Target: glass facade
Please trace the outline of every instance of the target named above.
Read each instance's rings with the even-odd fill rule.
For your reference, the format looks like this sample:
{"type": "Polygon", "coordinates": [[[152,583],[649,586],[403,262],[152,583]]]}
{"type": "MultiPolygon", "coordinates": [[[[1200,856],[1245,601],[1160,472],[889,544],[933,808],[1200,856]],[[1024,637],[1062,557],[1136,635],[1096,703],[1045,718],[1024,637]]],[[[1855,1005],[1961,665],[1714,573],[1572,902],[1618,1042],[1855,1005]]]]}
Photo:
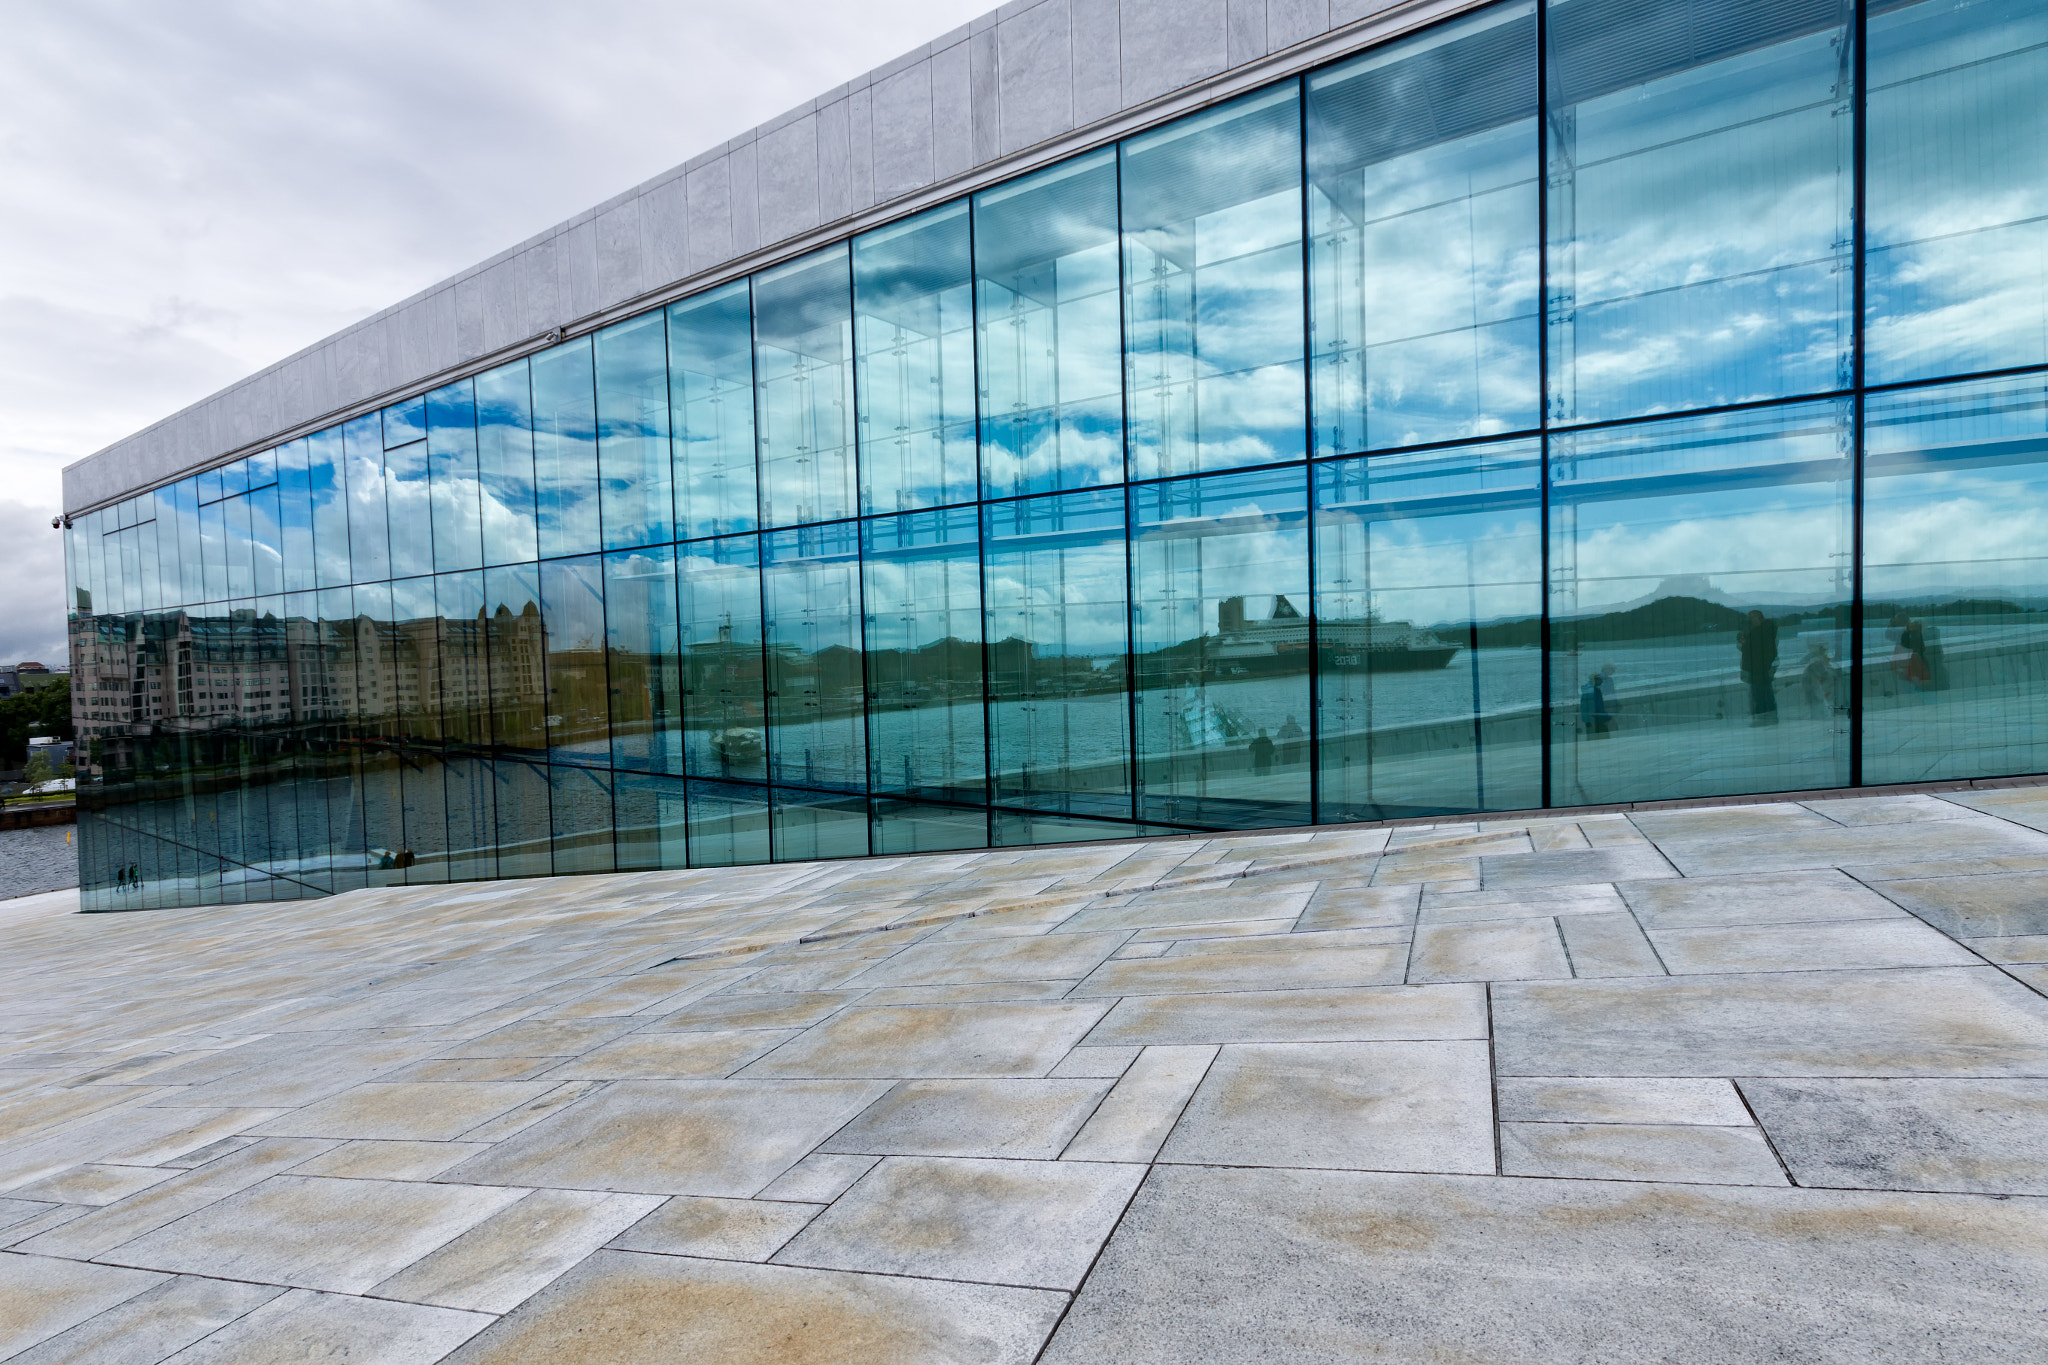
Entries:
{"type": "Polygon", "coordinates": [[[67,536],[83,882],[90,909],[231,902],[450,880],[735,864],[1997,775],[2048,770],[2048,301],[2048,18],[2021,0],[1506,0],[449,384],[75,518],[67,536]]]}

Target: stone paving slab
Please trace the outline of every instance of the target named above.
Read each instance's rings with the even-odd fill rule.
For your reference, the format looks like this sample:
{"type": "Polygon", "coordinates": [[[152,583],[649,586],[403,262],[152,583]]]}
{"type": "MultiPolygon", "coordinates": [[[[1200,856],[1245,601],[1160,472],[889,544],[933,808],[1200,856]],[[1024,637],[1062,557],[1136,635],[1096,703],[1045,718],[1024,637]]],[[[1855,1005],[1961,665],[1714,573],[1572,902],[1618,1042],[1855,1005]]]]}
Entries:
{"type": "Polygon", "coordinates": [[[323,900],[81,917],[72,897],[10,906],[0,937],[0,1359],[101,1365],[292,1360],[634,1362],[1320,1360],[1901,1362],[2048,1357],[2039,1290],[2048,1266],[2048,786],[906,856],[854,862],[363,890],[323,900]]]}

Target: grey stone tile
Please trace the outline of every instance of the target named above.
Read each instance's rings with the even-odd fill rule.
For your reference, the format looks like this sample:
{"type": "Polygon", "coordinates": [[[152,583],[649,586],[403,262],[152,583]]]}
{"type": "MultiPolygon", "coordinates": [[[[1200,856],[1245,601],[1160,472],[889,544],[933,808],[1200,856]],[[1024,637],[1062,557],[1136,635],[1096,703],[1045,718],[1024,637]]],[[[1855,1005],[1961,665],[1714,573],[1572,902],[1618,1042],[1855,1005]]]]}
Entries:
{"type": "Polygon", "coordinates": [[[450,1140],[553,1089],[550,1083],[527,1082],[375,1083],[361,1085],[300,1109],[251,1130],[255,1135],[432,1141],[450,1140]]]}
{"type": "Polygon", "coordinates": [[[1378,985],[1400,981],[1408,954],[1405,943],[1372,947],[1229,952],[1221,950],[1200,955],[1105,963],[1072,989],[1071,997],[1152,995],[1378,985]]]}
{"type": "Polygon", "coordinates": [[[1145,1049],[1060,1155],[1069,1161],[1151,1162],[1216,1057],[1217,1046],[1154,1046],[1145,1049]]]}
{"type": "Polygon", "coordinates": [[[1845,1079],[1745,1080],[1739,1083],[1796,1180],[1807,1186],[2048,1195],[2048,1080],[1914,1079],[1845,1079]]]}
{"type": "Polygon", "coordinates": [[[1687,877],[1859,865],[1865,863],[1924,861],[1934,862],[1975,861],[1990,857],[2048,854],[2048,835],[1992,820],[1955,820],[1817,830],[1761,836],[1670,841],[1660,844],[1665,856],[1687,877]]]}
{"type": "Polygon", "coordinates": [[[1765,1365],[1792,1360],[1907,1365],[2034,1358],[2043,1344],[2033,1288],[2048,1272],[2043,1210],[2033,1201],[1758,1188],[1297,1171],[1158,1168],[1131,1207],[1043,1358],[1047,1365],[1177,1365],[1188,1360],[1313,1362],[1458,1360],[1563,1365],[1567,1362],[1712,1361],[1719,1365],[1765,1365]]]}
{"type": "Polygon", "coordinates": [[[1064,1293],[603,1250],[449,1358],[449,1365],[523,1365],[527,1362],[590,1359],[591,1343],[600,1343],[606,1365],[670,1365],[681,1360],[750,1365],[1029,1365],[1066,1304],[1064,1293]]]}
{"type": "Polygon", "coordinates": [[[2048,934],[2037,934],[1965,939],[1966,946],[1990,961],[1998,963],[2048,963],[2048,934]]]}
{"type": "Polygon", "coordinates": [[[824,1208],[823,1203],[778,1202],[676,1195],[617,1236],[610,1245],[620,1250],[747,1261],[766,1261],[824,1208]]]}
{"type": "Polygon", "coordinates": [[[520,1197],[522,1191],[462,1185],[337,1179],[280,1174],[114,1249],[107,1257],[125,1265],[358,1294],[449,1241],[520,1197]]]}
{"type": "Polygon", "coordinates": [[[1298,919],[1314,892],[1312,884],[1266,888],[1254,881],[1225,883],[1220,891],[1196,887],[1128,895],[1079,911],[1058,928],[1056,935],[1101,933],[1168,926],[1211,924],[1250,920],[1298,919]]]}
{"type": "Polygon", "coordinates": [[[1731,1126],[1541,1123],[1503,1122],[1500,1127],[1502,1173],[1510,1176],[1745,1185],[1786,1185],[1785,1172],[1754,1125],[1731,1126]]]}
{"type": "Polygon", "coordinates": [[[1501,1076],[1496,1083],[1496,1100],[1501,1121],[1740,1126],[1753,1122],[1731,1080],[1715,1078],[1587,1077],[1563,1078],[1501,1076]]]}
{"type": "Polygon", "coordinates": [[[1495,1168],[1490,1078],[1486,1045],[1479,1042],[1370,1042],[1362,1043],[1252,1044],[1224,1046],[1159,1155],[1166,1162],[1492,1173],[1495,1168]]]}
{"type": "Polygon", "coordinates": [[[447,1173],[448,1178],[474,1182],[666,1194],[689,1193],[746,1197],[768,1183],[885,1090],[885,1085],[860,1081],[765,1082],[725,1080],[619,1081],[447,1173]]]}
{"type": "Polygon", "coordinates": [[[362,1360],[384,1365],[431,1365],[491,1322],[487,1315],[294,1288],[168,1359],[164,1365],[274,1365],[282,1361],[362,1360]]]}
{"type": "Polygon", "coordinates": [[[1504,890],[1451,890],[1424,889],[1419,915],[1420,923],[1455,923],[1502,920],[1521,917],[1534,918],[1622,912],[1628,908],[1611,883],[1541,886],[1504,890]]]}
{"type": "Polygon", "coordinates": [[[809,1027],[862,996],[862,991],[850,990],[796,993],[718,994],[700,999],[664,1018],[652,1028],[663,1030],[785,1029],[809,1027]]]}
{"type": "MultiPolygon", "coordinates": [[[[1297,920],[1282,918],[1165,926],[1135,931],[1117,957],[1136,957],[1149,955],[1141,950],[1157,946],[1163,953],[1179,942],[1197,942],[1227,945],[1235,940],[1249,938],[1273,938],[1286,936],[1295,928],[1297,920]]],[[[1400,926],[1388,926],[1397,932],[1400,926]]]]}
{"type": "Polygon", "coordinates": [[[1169,946],[1168,956],[1183,957],[1230,955],[1269,951],[1296,952],[1364,947],[1407,946],[1411,931],[1406,925],[1379,928],[1300,932],[1283,932],[1215,938],[1192,938],[1175,940],[1169,946]]]}
{"type": "Polygon", "coordinates": [[[437,1056],[453,1058],[523,1057],[534,1056],[576,1056],[627,1031],[639,1021],[601,1019],[525,1020],[507,1025],[465,1042],[440,1049],[437,1056]]]}
{"type": "Polygon", "coordinates": [[[1121,1076],[1139,1054],[1140,1049],[1135,1046],[1078,1046],[1049,1073],[1055,1078],[1103,1078],[1114,1079],[1121,1076]]]}
{"type": "Polygon", "coordinates": [[[1492,993],[1497,1065],[1502,1076],[2029,1075],[2048,1071],[2048,1002],[1989,966],[1980,967],[1497,984],[1492,993]]]}
{"type": "Polygon", "coordinates": [[[1408,980],[1415,983],[1465,981],[1539,979],[1572,975],[1556,921],[1547,918],[1468,924],[1426,924],[1417,927],[1413,955],[1408,967],[1408,980]]]}
{"type": "Polygon", "coordinates": [[[1628,883],[1617,888],[1646,929],[1706,927],[1847,920],[1897,919],[1902,912],[1885,898],[1837,870],[1827,869],[1628,883]]]}
{"type": "Polygon", "coordinates": [[[1555,923],[1564,939],[1573,976],[1582,977],[1664,975],[1665,968],[1634,916],[1625,910],[1612,914],[1584,914],[1560,916],[1555,923]]]}
{"type": "Polygon", "coordinates": [[[1808,831],[1833,831],[1840,823],[1795,802],[1781,802],[1715,807],[1632,812],[1628,818],[1640,831],[1656,842],[1772,836],[1808,831]]]}
{"type": "Polygon", "coordinates": [[[2010,936],[2048,933],[2048,877],[2032,872],[1886,881],[1878,886],[1883,895],[1942,930],[1960,937],[2010,936]]]}
{"type": "Polygon", "coordinates": [[[796,1164],[757,1194],[756,1199],[807,1203],[830,1203],[881,1160],[876,1156],[814,1153],[796,1164]]]}
{"type": "Polygon", "coordinates": [[[1067,1004],[900,1006],[853,1009],[827,1020],[740,1073],[748,1077],[846,1077],[1043,1076],[1108,1012],[1105,1001],[1067,1004]]]}
{"type": "Polygon", "coordinates": [[[1481,877],[1486,890],[1515,890],[1678,876],[1662,855],[1653,849],[1597,848],[1588,850],[1536,852],[1520,856],[1492,856],[1481,859],[1481,877]]]}
{"type": "Polygon", "coordinates": [[[979,942],[918,943],[878,963],[853,978],[851,984],[861,986],[946,985],[1004,981],[1068,980],[1083,977],[1123,944],[1126,934],[1069,934],[1011,937],[979,942]]]}
{"type": "Polygon", "coordinates": [[[285,1292],[282,1288],[179,1275],[167,1280],[18,1355],[8,1357],[9,1365],[153,1365],[285,1292]]]}
{"type": "Polygon", "coordinates": [[[293,1174],[393,1180],[428,1180],[466,1159],[488,1149],[488,1144],[469,1142],[443,1142],[362,1140],[347,1142],[291,1168],[293,1174]]]}
{"type": "Polygon", "coordinates": [[[1378,887],[1328,887],[1318,892],[1298,920],[1297,929],[1309,931],[1406,925],[1414,922],[1423,886],[1420,882],[1403,885],[1378,887]]]}
{"type": "Polygon", "coordinates": [[[592,1081],[563,1081],[541,1095],[496,1118],[487,1121],[463,1133],[464,1141],[492,1143],[521,1132],[574,1103],[598,1088],[601,1083],[592,1081]]]}
{"type": "Polygon", "coordinates": [[[87,1264],[13,1252],[0,1252],[0,1327],[0,1358],[5,1358],[55,1336],[165,1281],[165,1276],[140,1270],[87,1264]]]}
{"type": "Polygon", "coordinates": [[[687,1031],[629,1034],[564,1063],[548,1073],[548,1079],[596,1079],[718,1077],[727,1075],[798,1034],[796,1030],[741,1029],[726,1031],[687,1031]]]}
{"type": "Polygon", "coordinates": [[[1981,958],[1923,923],[1909,920],[1651,930],[1650,935],[1668,970],[1674,974],[1775,971],[1823,971],[1874,968],[1976,965],[1981,958]]]}
{"type": "Polygon", "coordinates": [[[1146,1171],[1144,1166],[1101,1163],[1015,1161],[891,1156],[775,1255],[777,1263],[1071,1290],[1077,1286],[1146,1171]]]}
{"type": "Polygon", "coordinates": [[[1885,825],[1932,820],[1967,818],[1976,813],[1970,807],[1932,795],[1910,794],[1830,799],[1808,803],[1808,809],[1842,825],[1885,825]]]}
{"type": "Polygon", "coordinates": [[[1476,984],[1329,990],[1297,989],[1240,993],[1129,998],[1118,1002],[1086,1040],[1091,1045],[1218,1044],[1226,1043],[1470,1039],[1487,1037],[1485,994],[1476,984]]]}
{"type": "Polygon", "coordinates": [[[821,1146],[820,1151],[853,1154],[991,1157],[1049,1160],[1059,1155],[1111,1088],[1106,1080],[949,1079],[901,1081],[821,1146]]]}
{"type": "Polygon", "coordinates": [[[662,1204],[659,1196],[536,1189],[374,1288],[371,1296],[498,1314],[507,1312],[662,1204]]]}
{"type": "Polygon", "coordinates": [[[8,1193],[12,1199],[95,1206],[104,1206],[180,1174],[174,1169],[89,1163],[12,1189],[8,1193]]]}

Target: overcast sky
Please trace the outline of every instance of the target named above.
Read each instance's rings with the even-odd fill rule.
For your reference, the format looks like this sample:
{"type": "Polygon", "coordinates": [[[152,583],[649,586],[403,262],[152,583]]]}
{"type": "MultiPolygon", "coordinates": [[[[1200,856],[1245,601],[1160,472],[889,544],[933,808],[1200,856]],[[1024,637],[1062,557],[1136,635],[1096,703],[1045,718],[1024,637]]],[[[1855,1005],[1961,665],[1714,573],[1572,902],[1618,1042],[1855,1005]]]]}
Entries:
{"type": "Polygon", "coordinates": [[[256,370],[975,17],[991,0],[781,0],[773,6],[679,0],[450,0],[276,0],[0,0],[0,548],[0,663],[30,658],[61,666],[64,650],[61,538],[47,523],[59,509],[62,467],[256,370]]]}

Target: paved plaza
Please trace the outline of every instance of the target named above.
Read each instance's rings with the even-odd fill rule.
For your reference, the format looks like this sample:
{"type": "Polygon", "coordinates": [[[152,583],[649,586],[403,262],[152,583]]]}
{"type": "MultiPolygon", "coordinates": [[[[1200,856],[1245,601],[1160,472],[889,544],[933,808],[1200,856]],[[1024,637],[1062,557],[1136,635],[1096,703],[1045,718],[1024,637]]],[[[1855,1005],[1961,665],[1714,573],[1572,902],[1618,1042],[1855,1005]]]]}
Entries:
{"type": "Polygon", "coordinates": [[[1974,1362],[2048,1357],[2048,786],[1961,791],[365,891],[322,900],[77,916],[75,892],[0,903],[0,1358],[24,1365],[273,1362],[1113,1363],[1222,1362],[1974,1362]]]}

